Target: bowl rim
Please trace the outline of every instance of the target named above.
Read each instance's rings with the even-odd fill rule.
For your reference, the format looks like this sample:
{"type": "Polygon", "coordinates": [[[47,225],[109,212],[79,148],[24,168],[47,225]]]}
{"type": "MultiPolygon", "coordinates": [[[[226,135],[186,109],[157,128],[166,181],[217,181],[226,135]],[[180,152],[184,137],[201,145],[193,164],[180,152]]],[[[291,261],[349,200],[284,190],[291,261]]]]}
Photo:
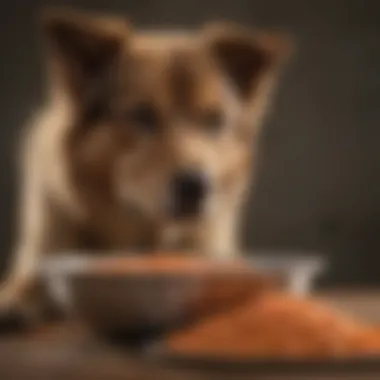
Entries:
{"type": "MultiPolygon", "coordinates": [[[[282,250],[280,255],[268,250],[269,251],[256,251],[253,253],[242,254],[242,260],[248,264],[244,273],[268,274],[289,276],[290,275],[302,273],[307,276],[313,277],[317,276],[327,269],[327,260],[321,255],[302,252],[291,252],[282,250]]],[[[131,257],[139,257],[138,252],[134,253],[121,253],[117,251],[107,253],[107,255],[91,254],[87,251],[67,251],[51,255],[40,263],[38,270],[39,274],[43,276],[68,275],[78,275],[82,274],[108,277],[109,273],[100,271],[95,273],[93,264],[99,261],[109,258],[113,259],[131,257]]],[[[140,277],[138,278],[147,277],[151,278],[156,277],[199,277],[203,274],[211,275],[209,271],[195,271],[187,272],[165,271],[149,272],[141,270],[126,273],[118,272],[113,273],[111,277],[140,277]]],[[[234,262],[236,259],[217,259],[210,257],[201,256],[204,260],[217,261],[223,263],[234,262]]],[[[212,272],[216,274],[221,273],[224,275],[235,273],[227,267],[224,270],[212,272]]]]}

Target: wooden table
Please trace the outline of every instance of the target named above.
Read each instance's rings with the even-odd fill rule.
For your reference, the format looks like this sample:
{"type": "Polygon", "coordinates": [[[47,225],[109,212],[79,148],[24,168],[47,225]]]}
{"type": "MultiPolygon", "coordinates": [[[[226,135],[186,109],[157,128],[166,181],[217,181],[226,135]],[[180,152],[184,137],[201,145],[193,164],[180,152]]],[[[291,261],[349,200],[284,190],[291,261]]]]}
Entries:
{"type": "MultiPolygon", "coordinates": [[[[355,380],[380,380],[380,370],[358,374],[331,375],[327,374],[320,375],[314,374],[251,374],[243,372],[235,373],[216,368],[212,370],[183,367],[151,358],[139,356],[131,352],[107,345],[101,344],[77,329],[59,325],[59,329],[42,329],[39,333],[4,338],[0,338],[0,380],[22,380],[26,379],[49,380],[173,380],[241,380],[245,379],[266,380],[296,380],[300,379],[315,380],[321,379],[328,380],[344,379],[355,380]]],[[[323,296],[328,300],[360,315],[369,317],[380,314],[380,293],[348,293],[336,292],[323,296]]]]}

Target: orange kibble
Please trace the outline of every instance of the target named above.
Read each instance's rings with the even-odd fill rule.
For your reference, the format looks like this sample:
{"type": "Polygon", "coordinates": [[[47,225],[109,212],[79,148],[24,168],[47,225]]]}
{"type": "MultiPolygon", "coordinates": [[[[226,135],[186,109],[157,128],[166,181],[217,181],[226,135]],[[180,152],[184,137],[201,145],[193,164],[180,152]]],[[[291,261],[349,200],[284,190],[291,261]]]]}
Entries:
{"type": "Polygon", "coordinates": [[[380,330],[371,329],[327,306],[315,300],[305,300],[282,293],[266,292],[260,297],[252,298],[246,303],[226,312],[211,317],[186,330],[177,332],[168,337],[167,344],[171,350],[187,354],[192,353],[212,355],[226,355],[232,357],[307,357],[311,358],[325,357],[353,356],[369,354],[380,354],[380,330]]]}

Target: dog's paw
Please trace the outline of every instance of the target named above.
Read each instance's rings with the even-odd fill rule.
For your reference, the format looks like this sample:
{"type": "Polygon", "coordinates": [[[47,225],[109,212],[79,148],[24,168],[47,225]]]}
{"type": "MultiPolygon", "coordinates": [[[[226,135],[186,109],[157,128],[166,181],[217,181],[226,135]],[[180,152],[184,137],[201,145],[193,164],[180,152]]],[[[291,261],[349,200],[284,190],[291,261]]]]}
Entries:
{"type": "Polygon", "coordinates": [[[11,297],[6,293],[0,293],[0,337],[6,335],[30,330],[39,324],[41,320],[41,314],[37,305],[29,300],[18,297],[11,297]]]}
{"type": "Polygon", "coordinates": [[[29,330],[34,325],[29,317],[20,309],[15,307],[13,308],[8,308],[5,310],[0,310],[0,337],[2,336],[29,330]]]}

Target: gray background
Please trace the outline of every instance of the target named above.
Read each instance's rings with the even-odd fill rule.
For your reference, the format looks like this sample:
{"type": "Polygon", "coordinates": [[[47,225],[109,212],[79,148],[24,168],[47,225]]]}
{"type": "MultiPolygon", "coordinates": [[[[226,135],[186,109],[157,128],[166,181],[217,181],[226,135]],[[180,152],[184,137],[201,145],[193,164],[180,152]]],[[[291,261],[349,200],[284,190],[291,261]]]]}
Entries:
{"type": "MultiPolygon", "coordinates": [[[[275,110],[266,124],[257,183],[247,215],[244,234],[244,239],[248,247],[316,250],[325,252],[332,261],[332,269],[327,279],[328,283],[353,284],[380,284],[380,181],[379,176],[380,106],[380,0],[261,0],[199,0],[121,0],[93,1],[79,0],[65,2],[82,8],[126,13],[137,25],[191,26],[210,19],[229,19],[248,24],[285,28],[297,38],[298,52],[282,83],[275,105],[275,110]]],[[[0,98],[1,102],[0,125],[0,176],[2,183],[0,188],[1,262],[4,265],[11,249],[15,220],[15,195],[17,187],[15,172],[15,149],[18,132],[34,107],[40,103],[43,85],[42,62],[34,26],[34,15],[37,7],[43,4],[63,4],[57,1],[14,0],[0,7],[0,40],[2,52],[0,71],[0,98]]]]}

